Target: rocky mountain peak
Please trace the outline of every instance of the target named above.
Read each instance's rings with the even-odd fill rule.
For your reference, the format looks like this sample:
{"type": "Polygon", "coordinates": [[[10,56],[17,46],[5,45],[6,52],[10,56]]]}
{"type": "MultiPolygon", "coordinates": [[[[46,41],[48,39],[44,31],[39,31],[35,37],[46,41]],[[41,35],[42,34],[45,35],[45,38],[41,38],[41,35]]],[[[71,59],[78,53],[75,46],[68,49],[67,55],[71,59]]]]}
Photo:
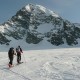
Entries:
{"type": "Polygon", "coordinates": [[[30,44],[30,43],[37,44],[42,41],[43,41],[45,37],[46,39],[50,44],[57,45],[57,46],[62,44],[67,43],[69,45],[78,44],[78,43],[77,39],[80,38],[80,31],[79,24],[77,28],[76,24],[70,22],[70,21],[62,19],[59,15],[52,11],[40,5],[37,5],[29,4],[25,6],[16,13],[16,15],[12,16],[12,18],[6,22],[5,22],[1,25],[0,26],[0,41],[1,39],[0,43],[2,44],[6,44],[6,42],[9,46],[10,41],[13,41],[12,37],[13,38],[16,40],[23,40],[30,44]]]}

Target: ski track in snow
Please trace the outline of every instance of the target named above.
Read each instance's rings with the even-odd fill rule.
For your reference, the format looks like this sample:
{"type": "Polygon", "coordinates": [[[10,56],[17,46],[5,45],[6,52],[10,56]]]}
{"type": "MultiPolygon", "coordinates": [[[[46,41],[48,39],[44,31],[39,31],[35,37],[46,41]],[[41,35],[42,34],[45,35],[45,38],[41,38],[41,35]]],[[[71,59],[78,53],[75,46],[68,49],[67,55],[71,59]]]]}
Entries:
{"type": "Polygon", "coordinates": [[[67,48],[63,49],[56,49],[42,50],[38,50],[24,51],[24,53],[22,55],[22,61],[25,62],[19,65],[17,65],[16,60],[16,56],[14,56],[14,61],[13,63],[14,65],[15,66],[9,69],[8,66],[8,61],[9,61],[7,56],[8,56],[7,52],[0,52],[0,80],[80,80],[80,49],[78,48],[67,48]]]}

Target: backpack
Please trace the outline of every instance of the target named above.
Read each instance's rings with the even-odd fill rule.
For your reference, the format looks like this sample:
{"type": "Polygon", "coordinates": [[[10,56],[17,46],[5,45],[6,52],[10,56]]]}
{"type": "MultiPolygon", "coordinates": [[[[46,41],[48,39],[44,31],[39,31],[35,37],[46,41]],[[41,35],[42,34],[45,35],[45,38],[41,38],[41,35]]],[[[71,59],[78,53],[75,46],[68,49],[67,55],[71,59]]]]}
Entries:
{"type": "Polygon", "coordinates": [[[21,48],[20,48],[16,48],[16,52],[20,52],[21,54],[22,50],[21,48]]]}
{"type": "Polygon", "coordinates": [[[9,57],[13,57],[14,52],[14,48],[12,46],[9,50],[8,55],[9,57]]]}

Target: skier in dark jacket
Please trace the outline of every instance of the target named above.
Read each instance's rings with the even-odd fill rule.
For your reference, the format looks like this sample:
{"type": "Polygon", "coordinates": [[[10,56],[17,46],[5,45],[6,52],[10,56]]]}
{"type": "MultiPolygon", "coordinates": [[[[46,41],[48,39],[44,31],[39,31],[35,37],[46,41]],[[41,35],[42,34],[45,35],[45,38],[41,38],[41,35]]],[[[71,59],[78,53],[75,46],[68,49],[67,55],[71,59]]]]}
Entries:
{"type": "Polygon", "coordinates": [[[21,62],[21,53],[23,53],[22,49],[19,45],[16,49],[17,57],[17,63],[20,64],[21,62]]]}
{"type": "Polygon", "coordinates": [[[8,56],[10,61],[9,62],[9,67],[12,67],[13,65],[13,60],[15,52],[14,54],[14,49],[15,48],[11,47],[8,52],[8,56]]]}

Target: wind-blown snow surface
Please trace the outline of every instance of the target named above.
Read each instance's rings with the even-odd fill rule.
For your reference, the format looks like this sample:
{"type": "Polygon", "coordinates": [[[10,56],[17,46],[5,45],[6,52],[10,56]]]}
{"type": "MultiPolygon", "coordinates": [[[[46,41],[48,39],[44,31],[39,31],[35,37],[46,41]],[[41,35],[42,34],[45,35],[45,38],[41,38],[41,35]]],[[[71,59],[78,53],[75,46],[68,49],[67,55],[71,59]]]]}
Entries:
{"type": "Polygon", "coordinates": [[[67,45],[66,44],[58,46],[54,46],[50,44],[48,43],[50,42],[47,42],[46,38],[41,42],[38,44],[28,44],[22,40],[16,40],[10,37],[11,40],[14,40],[10,42],[10,45],[0,45],[0,80],[80,80],[80,49],[79,47],[80,45],[77,45],[76,48],[71,48],[67,45]],[[8,49],[13,46],[15,49],[18,45],[18,44],[22,47],[23,51],[22,58],[23,63],[19,65],[17,65],[16,58],[16,56],[14,56],[14,63],[13,61],[14,67],[10,69],[8,67],[8,61],[9,63],[8,56],[8,49]],[[66,48],[63,47],[68,47],[66,48]]]}
{"type": "Polygon", "coordinates": [[[23,51],[22,57],[22,61],[25,63],[19,65],[15,65],[17,64],[16,61],[16,56],[14,56],[14,63],[13,61],[14,67],[10,69],[8,69],[7,63],[8,65],[8,61],[7,52],[0,52],[0,80],[80,80],[80,48],[61,48],[59,49],[55,49],[39,50],[33,50],[23,51]]]}

